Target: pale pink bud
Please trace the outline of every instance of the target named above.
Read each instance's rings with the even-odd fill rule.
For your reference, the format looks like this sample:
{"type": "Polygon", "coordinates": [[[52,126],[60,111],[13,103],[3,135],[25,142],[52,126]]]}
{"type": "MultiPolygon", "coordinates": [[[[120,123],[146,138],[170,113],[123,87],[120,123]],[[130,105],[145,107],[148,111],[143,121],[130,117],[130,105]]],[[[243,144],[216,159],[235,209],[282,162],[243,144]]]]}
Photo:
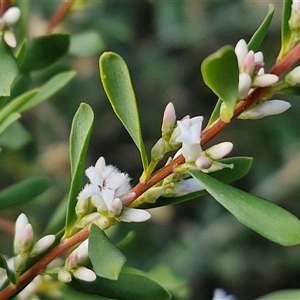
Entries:
{"type": "Polygon", "coordinates": [[[213,162],[210,158],[203,155],[201,155],[195,162],[196,165],[198,169],[206,169],[210,168],[213,162]]]}
{"type": "Polygon", "coordinates": [[[222,158],[227,155],[231,152],[233,147],[233,143],[229,142],[222,142],[211,147],[206,150],[205,149],[205,154],[207,155],[214,160],[217,160],[222,158]]]}
{"type": "Polygon", "coordinates": [[[21,13],[20,9],[17,7],[11,7],[3,14],[2,19],[5,23],[6,24],[10,26],[13,25],[19,20],[21,13]]]}
{"type": "Polygon", "coordinates": [[[46,250],[52,245],[55,240],[55,235],[46,235],[37,241],[33,247],[33,248],[31,251],[30,256],[32,256],[33,257],[38,255],[46,250]]]}
{"type": "Polygon", "coordinates": [[[172,102],[169,102],[166,107],[164,111],[162,126],[161,130],[163,134],[171,133],[176,123],[176,115],[174,106],[172,102]]]}
{"type": "Polygon", "coordinates": [[[248,48],[247,44],[244,39],[240,39],[242,40],[239,40],[235,47],[235,52],[237,57],[238,63],[239,68],[242,68],[241,67],[248,52],[248,48]]]}
{"type": "Polygon", "coordinates": [[[249,51],[245,58],[243,63],[242,66],[241,71],[250,74],[252,74],[254,70],[254,53],[251,49],[251,51],[249,51]]]}
{"type": "Polygon", "coordinates": [[[22,248],[26,250],[27,250],[32,246],[33,240],[33,229],[31,224],[29,222],[25,227],[23,231],[22,242],[22,248]]]}
{"type": "Polygon", "coordinates": [[[242,74],[239,74],[238,94],[238,98],[240,99],[244,99],[246,98],[248,94],[252,84],[252,80],[249,74],[245,73],[240,73],[242,74]]]}
{"type": "Polygon", "coordinates": [[[115,215],[119,215],[122,210],[123,206],[123,204],[121,200],[119,199],[121,198],[114,198],[111,204],[110,211],[115,215]]]}
{"type": "Polygon", "coordinates": [[[267,87],[272,85],[278,82],[279,79],[277,75],[271,74],[265,74],[254,77],[254,79],[252,85],[258,87],[267,87]]]}
{"type": "Polygon", "coordinates": [[[94,281],[96,278],[96,274],[91,270],[85,267],[78,267],[73,273],[74,277],[75,277],[81,280],[89,282],[94,281]]]}
{"type": "Polygon", "coordinates": [[[67,283],[72,281],[72,277],[71,273],[65,270],[66,269],[61,269],[58,273],[58,280],[64,283],[67,283]]]}
{"type": "Polygon", "coordinates": [[[103,173],[105,169],[106,165],[106,163],[104,157],[100,157],[97,161],[95,165],[95,168],[101,173],[103,173]]]}
{"type": "Polygon", "coordinates": [[[67,270],[71,270],[76,268],[77,267],[79,262],[78,261],[78,255],[74,250],[68,257],[66,260],[66,261],[65,265],[67,270]]]}
{"type": "Polygon", "coordinates": [[[135,199],[136,195],[136,193],[134,192],[129,192],[124,194],[120,197],[120,198],[123,204],[123,206],[126,206],[130,204],[135,199]]]}

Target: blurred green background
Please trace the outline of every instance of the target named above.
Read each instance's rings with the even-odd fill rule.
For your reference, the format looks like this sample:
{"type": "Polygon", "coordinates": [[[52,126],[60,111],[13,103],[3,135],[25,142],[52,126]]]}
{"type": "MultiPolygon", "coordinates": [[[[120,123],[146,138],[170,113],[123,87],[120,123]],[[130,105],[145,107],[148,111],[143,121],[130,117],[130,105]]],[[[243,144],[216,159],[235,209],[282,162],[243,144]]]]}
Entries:
{"type": "MultiPolygon", "coordinates": [[[[40,235],[44,231],[53,212],[60,204],[68,191],[70,180],[68,149],[68,139],[72,118],[80,103],[85,101],[94,109],[95,123],[88,155],[87,167],[103,155],[107,162],[130,174],[133,185],[137,182],[142,170],[138,152],[127,133],[113,113],[104,93],[99,79],[98,60],[103,51],[114,51],[121,55],[128,64],[139,105],[144,138],[148,151],[159,137],[163,109],[170,100],[174,103],[178,117],[202,115],[207,121],[217,99],[204,84],[200,71],[200,65],[205,57],[225,44],[235,45],[241,37],[248,41],[267,13],[269,1],[141,1],[79,1],[66,19],[55,31],[71,33],[70,54],[46,70],[34,73],[34,84],[38,86],[58,70],[76,69],[77,77],[56,96],[24,115],[21,122],[25,131],[12,139],[1,137],[0,142],[2,150],[0,157],[1,174],[0,187],[2,189],[31,175],[44,174],[52,179],[53,185],[48,191],[29,204],[0,212],[0,218],[14,222],[20,212],[25,212],[40,235]]],[[[187,280],[189,292],[180,290],[174,299],[211,299],[214,289],[220,287],[240,299],[253,299],[272,291],[287,288],[300,288],[300,247],[285,248],[268,241],[247,229],[210,197],[206,196],[175,206],[152,210],[152,219],[144,224],[119,224],[112,234],[112,238],[118,241],[130,230],[137,232],[132,244],[124,249],[129,265],[148,271],[158,264],[166,263],[178,277],[187,280]]],[[[234,143],[233,155],[253,156],[255,161],[248,175],[233,185],[273,201],[300,217],[299,197],[300,187],[299,120],[300,108],[297,96],[287,98],[293,107],[284,114],[256,121],[236,121],[212,142],[229,140],[234,143]]],[[[47,23],[59,5],[59,1],[17,1],[24,13],[17,33],[21,36],[25,34],[28,39],[45,33],[47,23]]],[[[274,1],[276,9],[274,18],[268,34],[262,46],[267,70],[272,66],[280,47],[280,37],[281,1],[274,1]]],[[[1,249],[8,256],[12,255],[12,234],[4,230],[0,233],[1,249]]]]}

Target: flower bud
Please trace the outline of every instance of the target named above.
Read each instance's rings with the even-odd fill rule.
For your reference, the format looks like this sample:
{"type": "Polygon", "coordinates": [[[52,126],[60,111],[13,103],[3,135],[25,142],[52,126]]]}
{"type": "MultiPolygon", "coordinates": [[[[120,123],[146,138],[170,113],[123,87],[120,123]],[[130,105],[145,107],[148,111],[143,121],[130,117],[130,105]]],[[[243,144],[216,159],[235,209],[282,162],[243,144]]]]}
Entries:
{"type": "Polygon", "coordinates": [[[29,223],[27,218],[25,214],[23,213],[21,213],[17,219],[15,223],[15,227],[14,246],[14,253],[17,254],[20,252],[22,246],[23,232],[24,229],[27,224],[29,223]]]}
{"type": "Polygon", "coordinates": [[[67,283],[72,281],[72,277],[71,273],[65,270],[66,269],[61,269],[58,273],[58,280],[64,283],[67,283]]]}
{"type": "Polygon", "coordinates": [[[5,24],[10,26],[13,25],[19,20],[21,13],[20,9],[17,7],[11,7],[3,14],[2,19],[5,23],[5,24]]]}
{"type": "Polygon", "coordinates": [[[55,240],[55,235],[46,235],[37,241],[33,247],[33,248],[30,253],[30,257],[31,255],[33,257],[38,255],[46,250],[52,245],[55,240]]]}
{"type": "Polygon", "coordinates": [[[118,220],[125,222],[143,222],[151,218],[151,217],[150,213],[142,209],[136,209],[128,208],[124,208],[121,214],[118,218],[118,220]]]}
{"type": "Polygon", "coordinates": [[[258,119],[263,118],[267,116],[279,114],[285,111],[291,106],[288,102],[281,100],[271,100],[258,104],[252,106],[241,114],[238,118],[241,119],[258,119]]]}
{"type": "Polygon", "coordinates": [[[67,257],[65,265],[66,270],[71,270],[77,268],[77,267],[79,263],[78,258],[78,254],[74,251],[67,257]]]}
{"type": "Polygon", "coordinates": [[[89,243],[88,239],[84,240],[72,253],[76,253],[78,256],[78,263],[80,263],[87,259],[89,255],[88,250],[88,243],[89,243]]]}
{"type": "Polygon", "coordinates": [[[252,82],[252,80],[249,74],[245,73],[240,73],[242,74],[239,74],[238,94],[238,98],[241,99],[245,99],[247,96],[250,90],[252,82]]]}
{"type": "Polygon", "coordinates": [[[18,255],[14,258],[14,268],[15,272],[20,272],[24,270],[26,263],[26,257],[25,257],[20,254],[18,255]]]}
{"type": "Polygon", "coordinates": [[[81,280],[90,282],[95,280],[96,278],[96,274],[91,270],[85,267],[78,267],[73,273],[74,277],[75,277],[81,280]]]}
{"type": "Polygon", "coordinates": [[[152,161],[156,162],[160,161],[163,157],[165,153],[165,140],[162,138],[160,138],[152,148],[151,151],[151,157],[152,161]]]}
{"type": "Polygon", "coordinates": [[[279,79],[277,75],[271,74],[265,74],[254,77],[254,79],[252,85],[256,87],[265,87],[270,86],[278,82],[279,79]]]}
{"type": "Polygon", "coordinates": [[[235,47],[235,52],[237,57],[238,63],[239,68],[242,68],[241,67],[248,52],[248,47],[246,41],[244,39],[240,39],[242,40],[239,40],[235,47]]]}
{"type": "Polygon", "coordinates": [[[4,39],[7,45],[13,48],[15,48],[17,44],[17,41],[14,33],[10,30],[6,30],[4,33],[4,39]]]}
{"type": "Polygon", "coordinates": [[[31,247],[33,243],[33,229],[31,224],[29,222],[25,227],[23,231],[22,242],[22,246],[23,250],[29,250],[31,247]]]}
{"type": "Polygon", "coordinates": [[[285,80],[288,84],[290,86],[295,86],[300,84],[300,66],[297,66],[285,76],[285,80]]]}
{"type": "Polygon", "coordinates": [[[202,155],[198,158],[197,159],[195,163],[197,167],[199,170],[206,169],[210,168],[213,162],[211,158],[204,156],[206,155],[202,155]]]}
{"type": "Polygon", "coordinates": [[[230,153],[233,147],[233,144],[230,142],[224,142],[217,144],[205,150],[205,154],[211,158],[215,160],[221,159],[222,158],[230,153]]]}
{"type": "Polygon", "coordinates": [[[172,102],[169,102],[166,107],[164,111],[162,126],[161,129],[163,137],[164,136],[172,133],[173,130],[176,123],[176,115],[174,106],[172,102]]]}

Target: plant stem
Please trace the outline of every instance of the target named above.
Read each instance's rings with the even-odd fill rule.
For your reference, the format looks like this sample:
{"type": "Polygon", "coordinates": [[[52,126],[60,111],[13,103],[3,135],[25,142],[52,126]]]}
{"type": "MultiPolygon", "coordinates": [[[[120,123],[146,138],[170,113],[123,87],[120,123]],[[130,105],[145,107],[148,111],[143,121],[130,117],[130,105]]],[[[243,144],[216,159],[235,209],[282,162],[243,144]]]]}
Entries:
{"type": "MultiPolygon", "coordinates": [[[[210,141],[225,128],[235,120],[239,115],[253,104],[259,101],[264,95],[268,93],[270,87],[256,88],[246,99],[238,103],[234,114],[229,123],[226,123],[219,119],[208,129],[202,132],[201,139],[201,146],[203,146],[210,141]]],[[[144,183],[139,183],[131,190],[136,193],[136,198],[132,202],[142,194],[150,188],[165,178],[169,175],[173,173],[174,169],[180,164],[184,163],[184,157],[180,155],[166,166],[165,166],[152,175],[150,179],[144,183]]],[[[280,76],[284,74],[288,69],[292,67],[295,62],[300,58],[300,42],[296,47],[289,52],[285,57],[278,61],[276,63],[271,70],[270,73],[280,76]]]]}
{"type": "Polygon", "coordinates": [[[73,0],[64,0],[60,6],[52,17],[47,27],[46,31],[47,33],[51,33],[56,26],[63,21],[70,10],[75,1],[73,0]]]}
{"type": "Polygon", "coordinates": [[[0,299],[5,300],[9,299],[14,296],[17,292],[23,288],[35,278],[39,274],[46,268],[49,263],[72,247],[88,238],[89,232],[89,227],[86,227],[71,237],[63,240],[54,248],[48,253],[39,261],[24,273],[20,277],[18,282],[16,286],[10,285],[8,286],[0,292],[0,299]]]}
{"type": "Polygon", "coordinates": [[[11,5],[10,0],[0,0],[0,16],[2,16],[5,12],[11,5]]]}

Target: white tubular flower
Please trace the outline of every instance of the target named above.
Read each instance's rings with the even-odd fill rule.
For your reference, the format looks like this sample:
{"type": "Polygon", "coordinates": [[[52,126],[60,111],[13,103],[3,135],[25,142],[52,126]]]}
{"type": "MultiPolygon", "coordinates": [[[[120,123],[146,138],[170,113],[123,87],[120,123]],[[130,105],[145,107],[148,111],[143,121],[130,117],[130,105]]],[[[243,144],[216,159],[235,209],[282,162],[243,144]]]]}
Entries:
{"type": "MultiPolygon", "coordinates": [[[[86,170],[86,174],[90,181],[90,183],[85,186],[78,196],[78,202],[91,200],[91,204],[96,208],[99,214],[99,218],[92,216],[98,226],[101,226],[102,229],[106,229],[117,221],[134,222],[141,222],[150,218],[150,214],[142,210],[131,208],[127,208],[128,202],[128,197],[126,196],[131,188],[129,183],[130,179],[128,175],[119,171],[117,168],[111,165],[106,165],[103,157],[100,157],[94,166],[90,167],[86,170]]],[[[86,205],[79,205],[79,208],[75,210],[81,213],[84,212],[86,205]]],[[[132,198],[132,194],[129,193],[129,198],[132,198]]],[[[82,220],[87,217],[86,215],[82,220]]]]}
{"type": "Polygon", "coordinates": [[[263,118],[267,116],[276,115],[282,113],[292,106],[288,102],[281,100],[270,100],[260,104],[254,105],[252,106],[241,114],[238,118],[241,119],[259,119],[263,118]]]}
{"type": "Polygon", "coordinates": [[[200,155],[202,151],[200,144],[200,137],[202,128],[203,116],[199,116],[191,119],[189,118],[184,119],[181,121],[177,121],[179,131],[179,135],[177,136],[176,141],[182,143],[182,154],[185,158],[186,162],[194,162],[200,155]]]}

